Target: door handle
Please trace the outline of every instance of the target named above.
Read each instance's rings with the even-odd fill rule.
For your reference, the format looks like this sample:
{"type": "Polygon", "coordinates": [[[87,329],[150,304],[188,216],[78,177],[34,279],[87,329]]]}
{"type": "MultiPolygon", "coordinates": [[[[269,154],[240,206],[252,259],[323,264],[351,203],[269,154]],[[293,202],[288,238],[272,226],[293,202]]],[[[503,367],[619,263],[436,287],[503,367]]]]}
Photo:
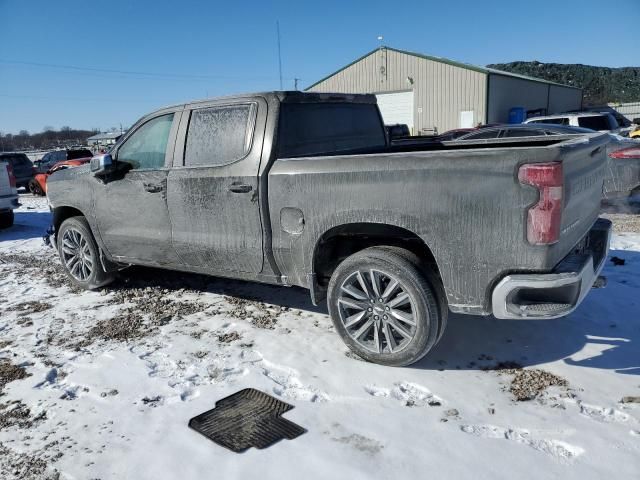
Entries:
{"type": "Polygon", "coordinates": [[[156,193],[160,192],[164,190],[164,185],[163,183],[155,184],[149,183],[145,183],[143,184],[145,191],[152,193],[156,193]]]}
{"type": "Polygon", "coordinates": [[[228,187],[231,192],[238,193],[247,193],[251,191],[252,190],[252,186],[247,184],[233,183],[228,187]]]}

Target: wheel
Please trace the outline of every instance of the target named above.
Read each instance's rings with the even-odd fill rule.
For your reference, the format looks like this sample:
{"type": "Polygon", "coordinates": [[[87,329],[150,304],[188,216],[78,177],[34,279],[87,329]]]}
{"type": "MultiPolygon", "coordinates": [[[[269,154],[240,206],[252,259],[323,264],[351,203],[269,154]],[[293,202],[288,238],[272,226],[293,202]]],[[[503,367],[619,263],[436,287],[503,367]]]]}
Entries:
{"type": "Polygon", "coordinates": [[[28,185],[28,186],[27,190],[30,192],[34,195],[41,196],[45,196],[44,192],[37,181],[35,180],[31,180],[28,185]]]}
{"type": "Polygon", "coordinates": [[[80,216],[75,216],[63,221],[57,233],[57,246],[62,265],[66,273],[74,284],[83,289],[95,289],[112,282],[115,278],[115,274],[104,271],[100,258],[99,250],[86,219],[80,216]]]}
{"type": "Polygon", "coordinates": [[[440,289],[433,285],[440,280],[434,275],[425,274],[413,253],[394,247],[372,247],[353,254],[338,266],[331,278],[328,290],[328,308],[336,329],[349,348],[365,360],[389,366],[405,366],[418,361],[434,347],[442,333],[448,310],[442,308],[443,299],[439,298],[440,289]]]}
{"type": "Polygon", "coordinates": [[[0,229],[8,228],[12,226],[14,223],[14,215],[13,210],[6,210],[8,211],[4,211],[0,212],[0,229]]]}

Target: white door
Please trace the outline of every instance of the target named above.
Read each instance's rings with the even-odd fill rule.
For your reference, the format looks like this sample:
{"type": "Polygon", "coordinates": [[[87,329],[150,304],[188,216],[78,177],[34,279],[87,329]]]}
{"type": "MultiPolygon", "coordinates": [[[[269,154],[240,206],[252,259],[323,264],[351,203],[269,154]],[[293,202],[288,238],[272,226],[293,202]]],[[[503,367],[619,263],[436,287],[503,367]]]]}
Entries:
{"type": "Polygon", "coordinates": [[[377,102],[385,124],[389,125],[394,124],[407,124],[413,134],[414,120],[414,94],[412,90],[406,92],[386,93],[376,94],[377,102]]]}

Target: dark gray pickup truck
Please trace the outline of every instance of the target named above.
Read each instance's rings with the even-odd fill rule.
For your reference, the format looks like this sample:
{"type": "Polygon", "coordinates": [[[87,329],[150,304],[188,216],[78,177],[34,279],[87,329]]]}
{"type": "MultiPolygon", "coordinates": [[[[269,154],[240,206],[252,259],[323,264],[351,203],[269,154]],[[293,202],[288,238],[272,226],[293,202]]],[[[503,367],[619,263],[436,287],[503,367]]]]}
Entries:
{"type": "Polygon", "coordinates": [[[134,264],[308,288],[315,303],[327,297],[329,311],[340,336],[361,358],[387,365],[408,365],[424,356],[444,333],[448,311],[510,319],[558,317],[572,312],[596,282],[606,257],[611,225],[598,217],[606,162],[604,134],[505,139],[461,145],[429,144],[397,146],[389,144],[374,96],[288,92],[269,92],[182,104],[157,111],[140,119],[108,154],[92,158],[91,165],[58,172],[48,179],[48,194],[53,213],[56,244],[64,267],[74,283],[88,289],[109,284],[118,270],[134,264]]]}

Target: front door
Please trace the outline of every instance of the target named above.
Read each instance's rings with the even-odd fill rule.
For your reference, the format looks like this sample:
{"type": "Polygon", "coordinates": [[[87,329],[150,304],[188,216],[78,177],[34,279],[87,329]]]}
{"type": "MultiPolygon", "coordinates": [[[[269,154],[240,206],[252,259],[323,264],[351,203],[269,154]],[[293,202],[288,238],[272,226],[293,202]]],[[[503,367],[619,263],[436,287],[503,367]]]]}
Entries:
{"type": "Polygon", "coordinates": [[[95,178],[94,193],[94,207],[99,234],[109,254],[116,260],[126,262],[155,265],[179,265],[176,254],[171,243],[171,228],[167,207],[167,178],[173,155],[173,149],[180,112],[169,112],[146,120],[129,135],[114,154],[116,161],[119,165],[129,164],[132,168],[124,175],[117,176],[104,183],[95,178]]]}
{"type": "Polygon", "coordinates": [[[237,103],[212,102],[184,112],[176,152],[182,153],[182,159],[175,162],[168,179],[168,205],[172,225],[174,246],[184,265],[207,270],[211,273],[237,272],[258,273],[262,271],[263,259],[263,243],[258,196],[258,175],[266,115],[266,101],[257,98],[237,103]]]}

